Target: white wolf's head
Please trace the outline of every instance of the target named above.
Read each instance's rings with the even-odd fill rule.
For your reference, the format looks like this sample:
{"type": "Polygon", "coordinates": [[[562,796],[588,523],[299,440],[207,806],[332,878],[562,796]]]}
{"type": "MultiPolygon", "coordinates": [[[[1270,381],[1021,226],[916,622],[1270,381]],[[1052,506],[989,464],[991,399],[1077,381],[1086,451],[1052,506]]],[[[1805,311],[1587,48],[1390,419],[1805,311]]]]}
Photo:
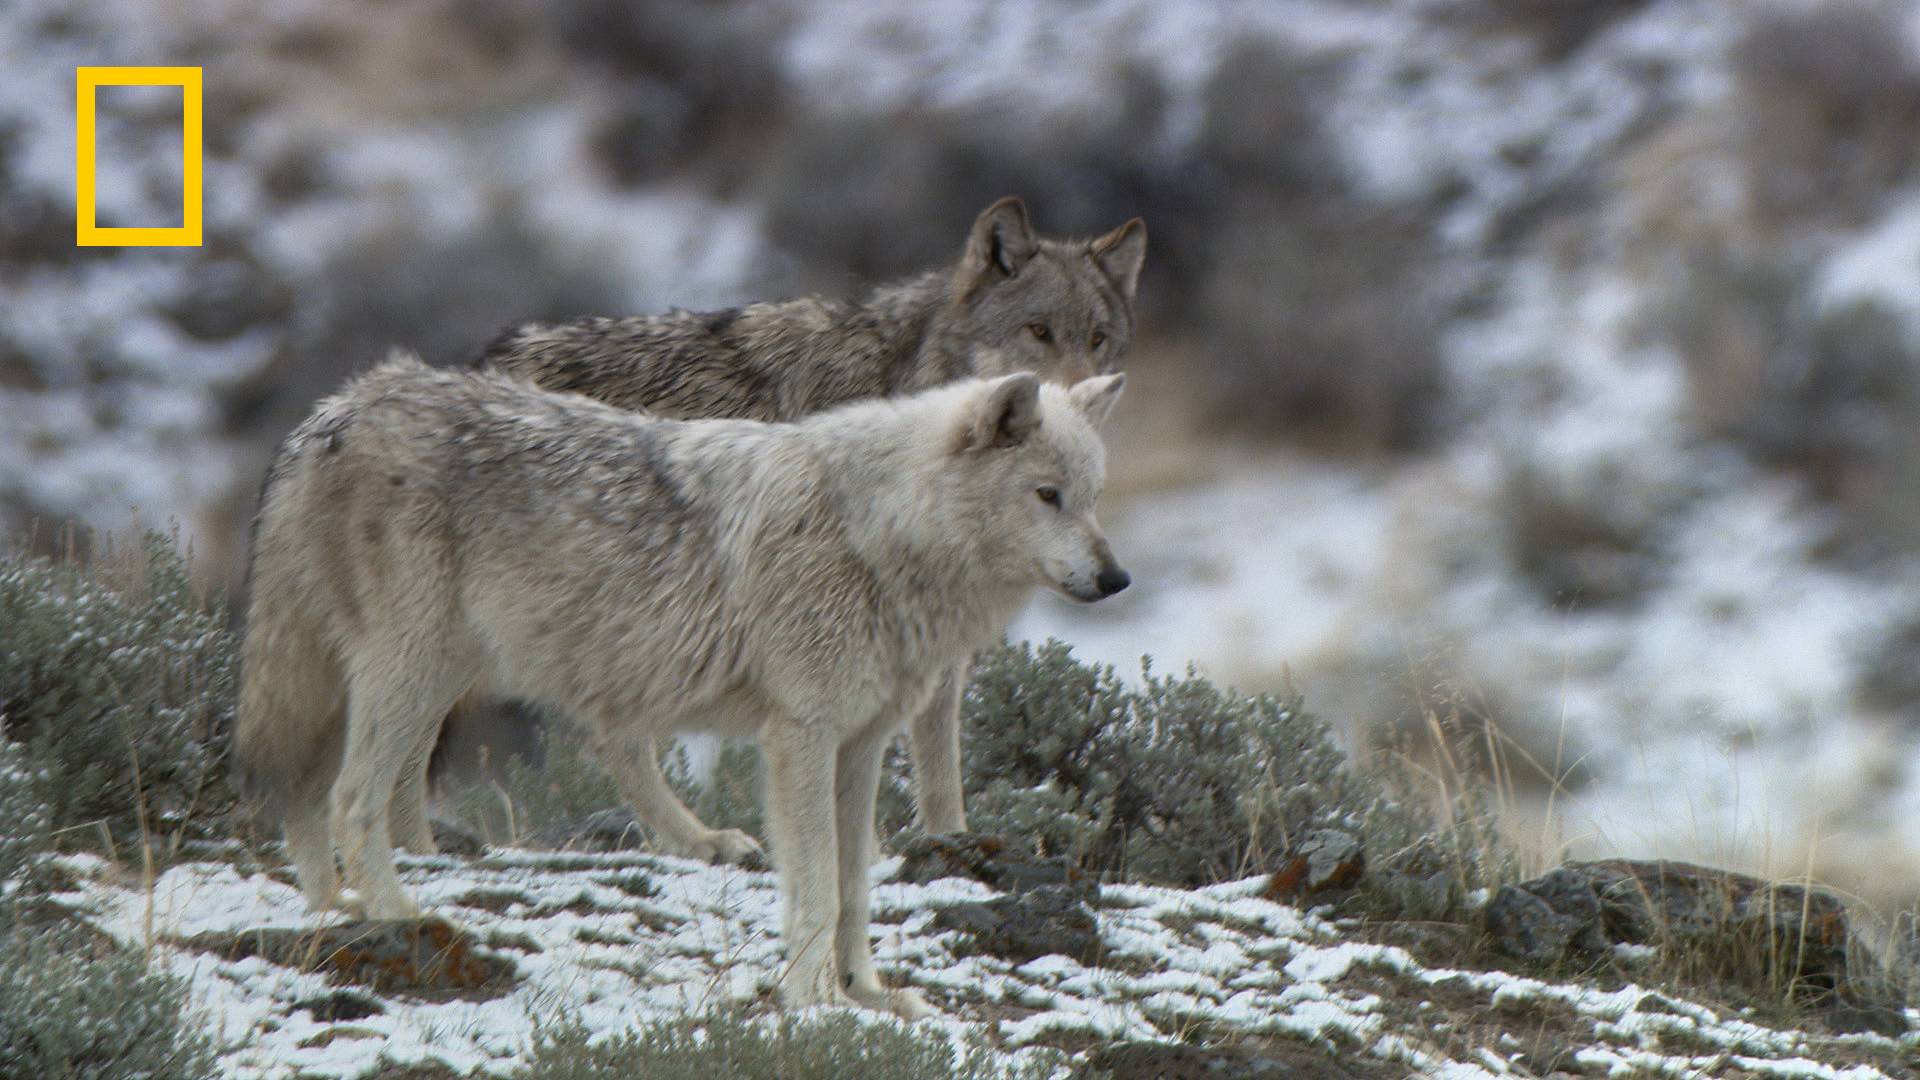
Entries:
{"type": "Polygon", "coordinates": [[[1105,484],[1105,452],[1097,431],[1120,396],[1126,377],[1115,374],[1086,379],[1068,388],[1045,384],[1028,372],[973,385],[949,443],[961,469],[954,509],[966,516],[966,528],[980,539],[977,549],[1000,580],[1028,580],[1080,601],[1096,601],[1125,589],[1131,578],[1119,565],[1095,516],[1095,505],[1105,484]]]}

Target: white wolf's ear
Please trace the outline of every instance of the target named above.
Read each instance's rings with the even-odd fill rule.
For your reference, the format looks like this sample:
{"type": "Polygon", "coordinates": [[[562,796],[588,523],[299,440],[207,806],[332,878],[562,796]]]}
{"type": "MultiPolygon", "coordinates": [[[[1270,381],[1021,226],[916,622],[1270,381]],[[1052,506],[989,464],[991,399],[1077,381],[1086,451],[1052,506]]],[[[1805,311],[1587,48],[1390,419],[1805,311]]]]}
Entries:
{"type": "Polygon", "coordinates": [[[1007,196],[991,205],[978,216],[972,227],[962,261],[962,276],[968,287],[978,287],[991,275],[1012,276],[1037,253],[1039,245],[1031,227],[1024,204],[1017,196],[1007,196]]]}
{"type": "Polygon", "coordinates": [[[1097,429],[1103,426],[1122,393],[1125,383],[1124,372],[1084,379],[1069,388],[1068,395],[1070,403],[1083,414],[1091,425],[1097,429]]]}
{"type": "Polygon", "coordinates": [[[995,380],[985,392],[976,398],[962,438],[962,449],[978,450],[1019,445],[1027,440],[1039,426],[1039,379],[1031,373],[1023,372],[995,380]]]}
{"type": "Polygon", "coordinates": [[[1147,228],[1143,219],[1136,217],[1113,231],[1092,241],[1090,251],[1096,263],[1116,284],[1130,305],[1134,301],[1140,273],[1144,263],[1147,243],[1147,228]]]}

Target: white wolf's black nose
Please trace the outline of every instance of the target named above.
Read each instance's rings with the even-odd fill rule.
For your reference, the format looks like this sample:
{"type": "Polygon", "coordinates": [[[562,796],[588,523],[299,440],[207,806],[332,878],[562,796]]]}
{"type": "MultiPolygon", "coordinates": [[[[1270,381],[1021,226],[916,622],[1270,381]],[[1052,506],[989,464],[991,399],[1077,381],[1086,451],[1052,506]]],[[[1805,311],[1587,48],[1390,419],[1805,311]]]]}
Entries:
{"type": "Polygon", "coordinates": [[[1127,588],[1130,584],[1130,575],[1124,570],[1117,567],[1101,570],[1096,579],[1096,585],[1102,597],[1111,596],[1127,588]]]}

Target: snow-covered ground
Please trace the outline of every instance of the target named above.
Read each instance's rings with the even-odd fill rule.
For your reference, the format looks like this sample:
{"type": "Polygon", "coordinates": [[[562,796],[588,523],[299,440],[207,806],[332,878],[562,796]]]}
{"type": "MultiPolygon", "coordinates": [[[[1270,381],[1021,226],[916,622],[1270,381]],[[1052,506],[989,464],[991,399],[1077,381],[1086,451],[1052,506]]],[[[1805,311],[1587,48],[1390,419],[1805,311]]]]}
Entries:
{"type": "MultiPolygon", "coordinates": [[[[1105,956],[1093,967],[1053,954],[1020,965],[965,952],[962,935],[932,927],[939,907],[996,895],[969,879],[890,885],[898,859],[875,866],[875,955],[884,979],[917,987],[946,1015],[926,1023],[1016,1058],[1049,1046],[1084,1048],[1085,1038],[1177,1040],[1192,1033],[1299,1043],[1345,1057],[1399,1063],[1417,1075],[1462,1078],[1528,1074],[1523,1055],[1540,1050],[1522,1039],[1551,1026],[1546,1048],[1565,1053],[1588,1075],[1689,1076],[1727,1067],[1758,1077],[1879,1078],[1894,1075],[1866,1062],[1900,1060],[1920,1051],[1920,1035],[1811,1037],[1629,983],[1610,988],[1424,965],[1402,948],[1355,941],[1350,929],[1259,897],[1267,882],[1259,878],[1188,892],[1133,885],[1106,886],[1096,912],[1105,956]]],[[[433,1001],[358,989],[381,1004],[377,1014],[323,1021],[298,1004],[342,988],[324,976],[276,966],[258,957],[234,961],[180,944],[200,934],[322,926],[281,873],[242,873],[223,861],[175,865],[144,890],[88,856],[63,860],[75,881],[59,898],[126,945],[150,950],[162,968],[186,978],[224,1048],[222,1067],[233,1077],[361,1076],[381,1064],[439,1062],[463,1074],[502,1075],[523,1059],[536,1026],[573,1020],[599,1035],[728,1005],[761,1008],[779,969],[777,896],[771,875],[639,853],[594,855],[495,850],[480,858],[402,858],[402,879],[423,906],[463,927],[488,951],[510,959],[517,977],[504,994],[433,1001]]]]}

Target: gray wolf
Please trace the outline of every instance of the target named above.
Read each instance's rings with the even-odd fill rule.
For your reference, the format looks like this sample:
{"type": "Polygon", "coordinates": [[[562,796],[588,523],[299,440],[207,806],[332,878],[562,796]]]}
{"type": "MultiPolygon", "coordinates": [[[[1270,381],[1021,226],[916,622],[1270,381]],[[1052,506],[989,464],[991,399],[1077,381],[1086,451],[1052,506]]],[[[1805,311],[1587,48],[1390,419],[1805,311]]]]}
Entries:
{"type": "MultiPolygon", "coordinates": [[[[1135,292],[1146,251],[1146,226],[1137,218],[1093,240],[1036,235],[1021,201],[1010,196],[978,215],[957,263],[877,288],[853,302],[806,298],[723,311],[590,319],[557,325],[528,324],[507,331],[483,351],[475,366],[527,378],[549,389],[575,391],[616,406],[687,419],[728,417],[784,422],[855,400],[907,394],[958,379],[1030,371],[1064,385],[1116,370],[1132,341],[1135,292]]],[[[910,745],[921,822],[931,832],[965,832],[959,745],[959,712],[967,665],[962,662],[943,682],[929,707],[912,722],[910,745]]],[[[408,849],[431,853],[434,844],[426,826],[427,778],[423,772],[404,777],[395,827],[408,849]]],[[[718,832],[702,847],[680,852],[702,858],[738,859],[758,847],[740,833],[718,832]]],[[[486,691],[480,687],[455,708],[456,715],[474,707],[486,691]]]]}
{"type": "Polygon", "coordinates": [[[1063,390],[1024,373],[841,407],[791,423],[661,419],[495,375],[431,369],[401,354],[349,384],[291,434],[275,460],[257,523],[234,755],[252,796],[277,804],[304,895],[315,908],[344,903],[333,856],[337,845],[356,904],[370,919],[417,915],[393,868],[388,812],[402,771],[425,758],[449,705],[476,680],[574,717],[637,811],[688,845],[704,827],[673,796],[658,770],[657,742],[678,731],[758,737],[766,764],[769,837],[784,900],[785,1002],[859,1004],[913,1017],[931,1011],[913,992],[883,989],[872,964],[866,926],[876,790],[886,743],[956,665],[997,635],[1038,585],[1090,602],[1128,585],[1093,514],[1104,480],[1104,449],[1096,430],[1121,392],[1124,375],[1099,376],[1063,390]]]}

